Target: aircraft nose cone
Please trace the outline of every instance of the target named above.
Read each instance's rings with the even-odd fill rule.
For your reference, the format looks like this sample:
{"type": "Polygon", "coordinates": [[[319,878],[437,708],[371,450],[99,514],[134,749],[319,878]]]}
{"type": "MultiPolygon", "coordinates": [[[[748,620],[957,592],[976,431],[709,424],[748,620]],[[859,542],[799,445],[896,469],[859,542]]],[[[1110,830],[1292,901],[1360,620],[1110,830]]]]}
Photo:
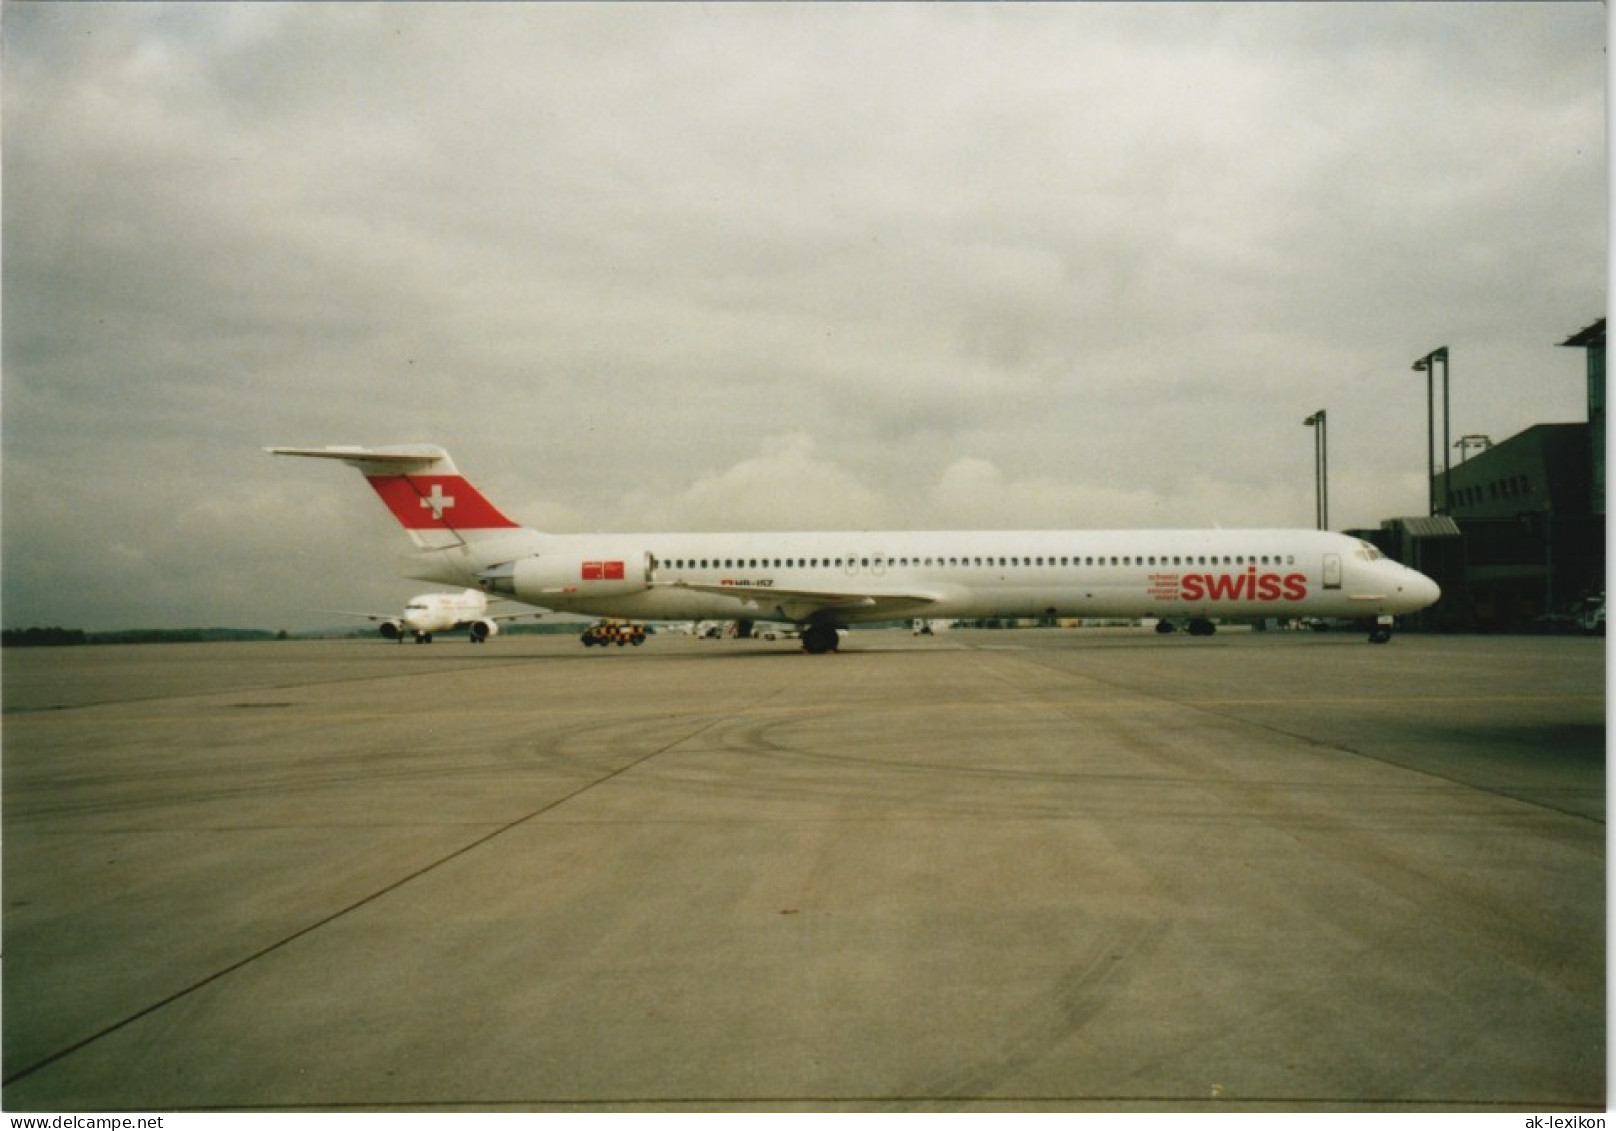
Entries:
{"type": "Polygon", "coordinates": [[[1420,609],[1430,606],[1440,599],[1441,589],[1432,579],[1415,571],[1410,571],[1412,575],[1410,582],[1403,587],[1415,604],[1415,608],[1420,609]]]}

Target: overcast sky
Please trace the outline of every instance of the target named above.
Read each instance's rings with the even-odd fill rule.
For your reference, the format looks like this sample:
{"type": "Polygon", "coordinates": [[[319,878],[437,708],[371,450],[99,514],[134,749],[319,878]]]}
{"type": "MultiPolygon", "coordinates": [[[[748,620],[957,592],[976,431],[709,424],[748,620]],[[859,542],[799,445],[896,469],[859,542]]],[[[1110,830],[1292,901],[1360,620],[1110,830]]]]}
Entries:
{"type": "Polygon", "coordinates": [[[98,627],[329,624],[321,608],[393,608],[424,586],[395,575],[405,540],[359,478],[341,464],[269,458],[261,446],[436,441],[513,517],[551,531],[1313,525],[1313,410],[1328,409],[1332,527],[1425,511],[1425,384],[1410,363],[1439,344],[1452,348],[1452,433],[1504,438],[1534,423],[1585,420],[1584,353],[1555,345],[1604,313],[1607,291],[1606,8],[1598,4],[477,5],[8,4],[4,16],[4,624],[98,627]]]}

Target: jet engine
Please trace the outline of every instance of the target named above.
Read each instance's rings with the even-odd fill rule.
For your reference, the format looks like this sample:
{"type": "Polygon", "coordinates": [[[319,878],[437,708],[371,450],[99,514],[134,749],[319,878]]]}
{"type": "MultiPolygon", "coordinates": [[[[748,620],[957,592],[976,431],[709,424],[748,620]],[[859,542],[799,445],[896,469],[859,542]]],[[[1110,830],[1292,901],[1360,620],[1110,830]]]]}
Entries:
{"type": "Polygon", "coordinates": [[[537,605],[564,605],[570,601],[598,597],[619,597],[643,591],[648,587],[651,562],[650,554],[584,556],[576,554],[539,554],[486,569],[478,575],[479,584],[486,592],[503,594],[537,605]]]}
{"type": "Polygon", "coordinates": [[[378,626],[380,634],[389,641],[397,641],[402,637],[404,631],[402,621],[395,619],[382,621],[378,626]]]}
{"type": "Polygon", "coordinates": [[[487,639],[499,633],[499,627],[496,621],[488,619],[480,619],[471,623],[469,631],[472,642],[481,643],[487,639]]]}

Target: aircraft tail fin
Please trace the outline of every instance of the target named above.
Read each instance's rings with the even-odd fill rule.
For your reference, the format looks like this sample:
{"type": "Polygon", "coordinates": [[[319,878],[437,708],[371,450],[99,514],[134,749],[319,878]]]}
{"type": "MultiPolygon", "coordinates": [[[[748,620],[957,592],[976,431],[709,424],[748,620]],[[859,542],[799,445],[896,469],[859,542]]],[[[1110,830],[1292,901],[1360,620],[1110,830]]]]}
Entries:
{"type": "Polygon", "coordinates": [[[440,447],[425,444],[369,448],[353,446],[315,448],[267,447],[269,454],[340,460],[359,470],[419,549],[440,549],[500,535],[519,528],[461,475],[446,451],[440,447]]]}

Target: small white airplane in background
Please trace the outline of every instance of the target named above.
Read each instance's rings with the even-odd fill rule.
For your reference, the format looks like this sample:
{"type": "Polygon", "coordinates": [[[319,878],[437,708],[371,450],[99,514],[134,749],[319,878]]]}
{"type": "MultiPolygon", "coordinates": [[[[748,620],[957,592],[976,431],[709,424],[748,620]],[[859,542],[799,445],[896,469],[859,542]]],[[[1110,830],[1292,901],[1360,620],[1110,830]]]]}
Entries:
{"type": "Polygon", "coordinates": [[[410,599],[401,615],[354,612],[341,612],[337,615],[362,617],[379,622],[379,631],[384,637],[401,643],[407,634],[418,644],[431,644],[434,634],[468,628],[470,641],[475,644],[484,642],[490,637],[498,634],[500,621],[540,615],[528,613],[490,615],[487,611],[488,601],[485,593],[476,589],[467,589],[461,592],[421,594],[410,599]]]}
{"type": "Polygon", "coordinates": [[[269,448],[272,454],[341,460],[359,471],[416,544],[405,575],[437,583],[469,586],[551,610],[639,621],[782,621],[801,627],[805,652],[834,652],[847,624],[922,618],[1040,617],[1159,618],[1159,632],[1183,624],[1193,636],[1213,633],[1216,619],[1264,617],[1348,617],[1368,624],[1372,643],[1390,640],[1394,615],[1425,609],[1441,596],[1436,583],[1355,537],[1317,530],[899,531],[701,534],[550,534],[517,525],[472,486],[441,447],[426,444],[394,447],[269,448]]]}

